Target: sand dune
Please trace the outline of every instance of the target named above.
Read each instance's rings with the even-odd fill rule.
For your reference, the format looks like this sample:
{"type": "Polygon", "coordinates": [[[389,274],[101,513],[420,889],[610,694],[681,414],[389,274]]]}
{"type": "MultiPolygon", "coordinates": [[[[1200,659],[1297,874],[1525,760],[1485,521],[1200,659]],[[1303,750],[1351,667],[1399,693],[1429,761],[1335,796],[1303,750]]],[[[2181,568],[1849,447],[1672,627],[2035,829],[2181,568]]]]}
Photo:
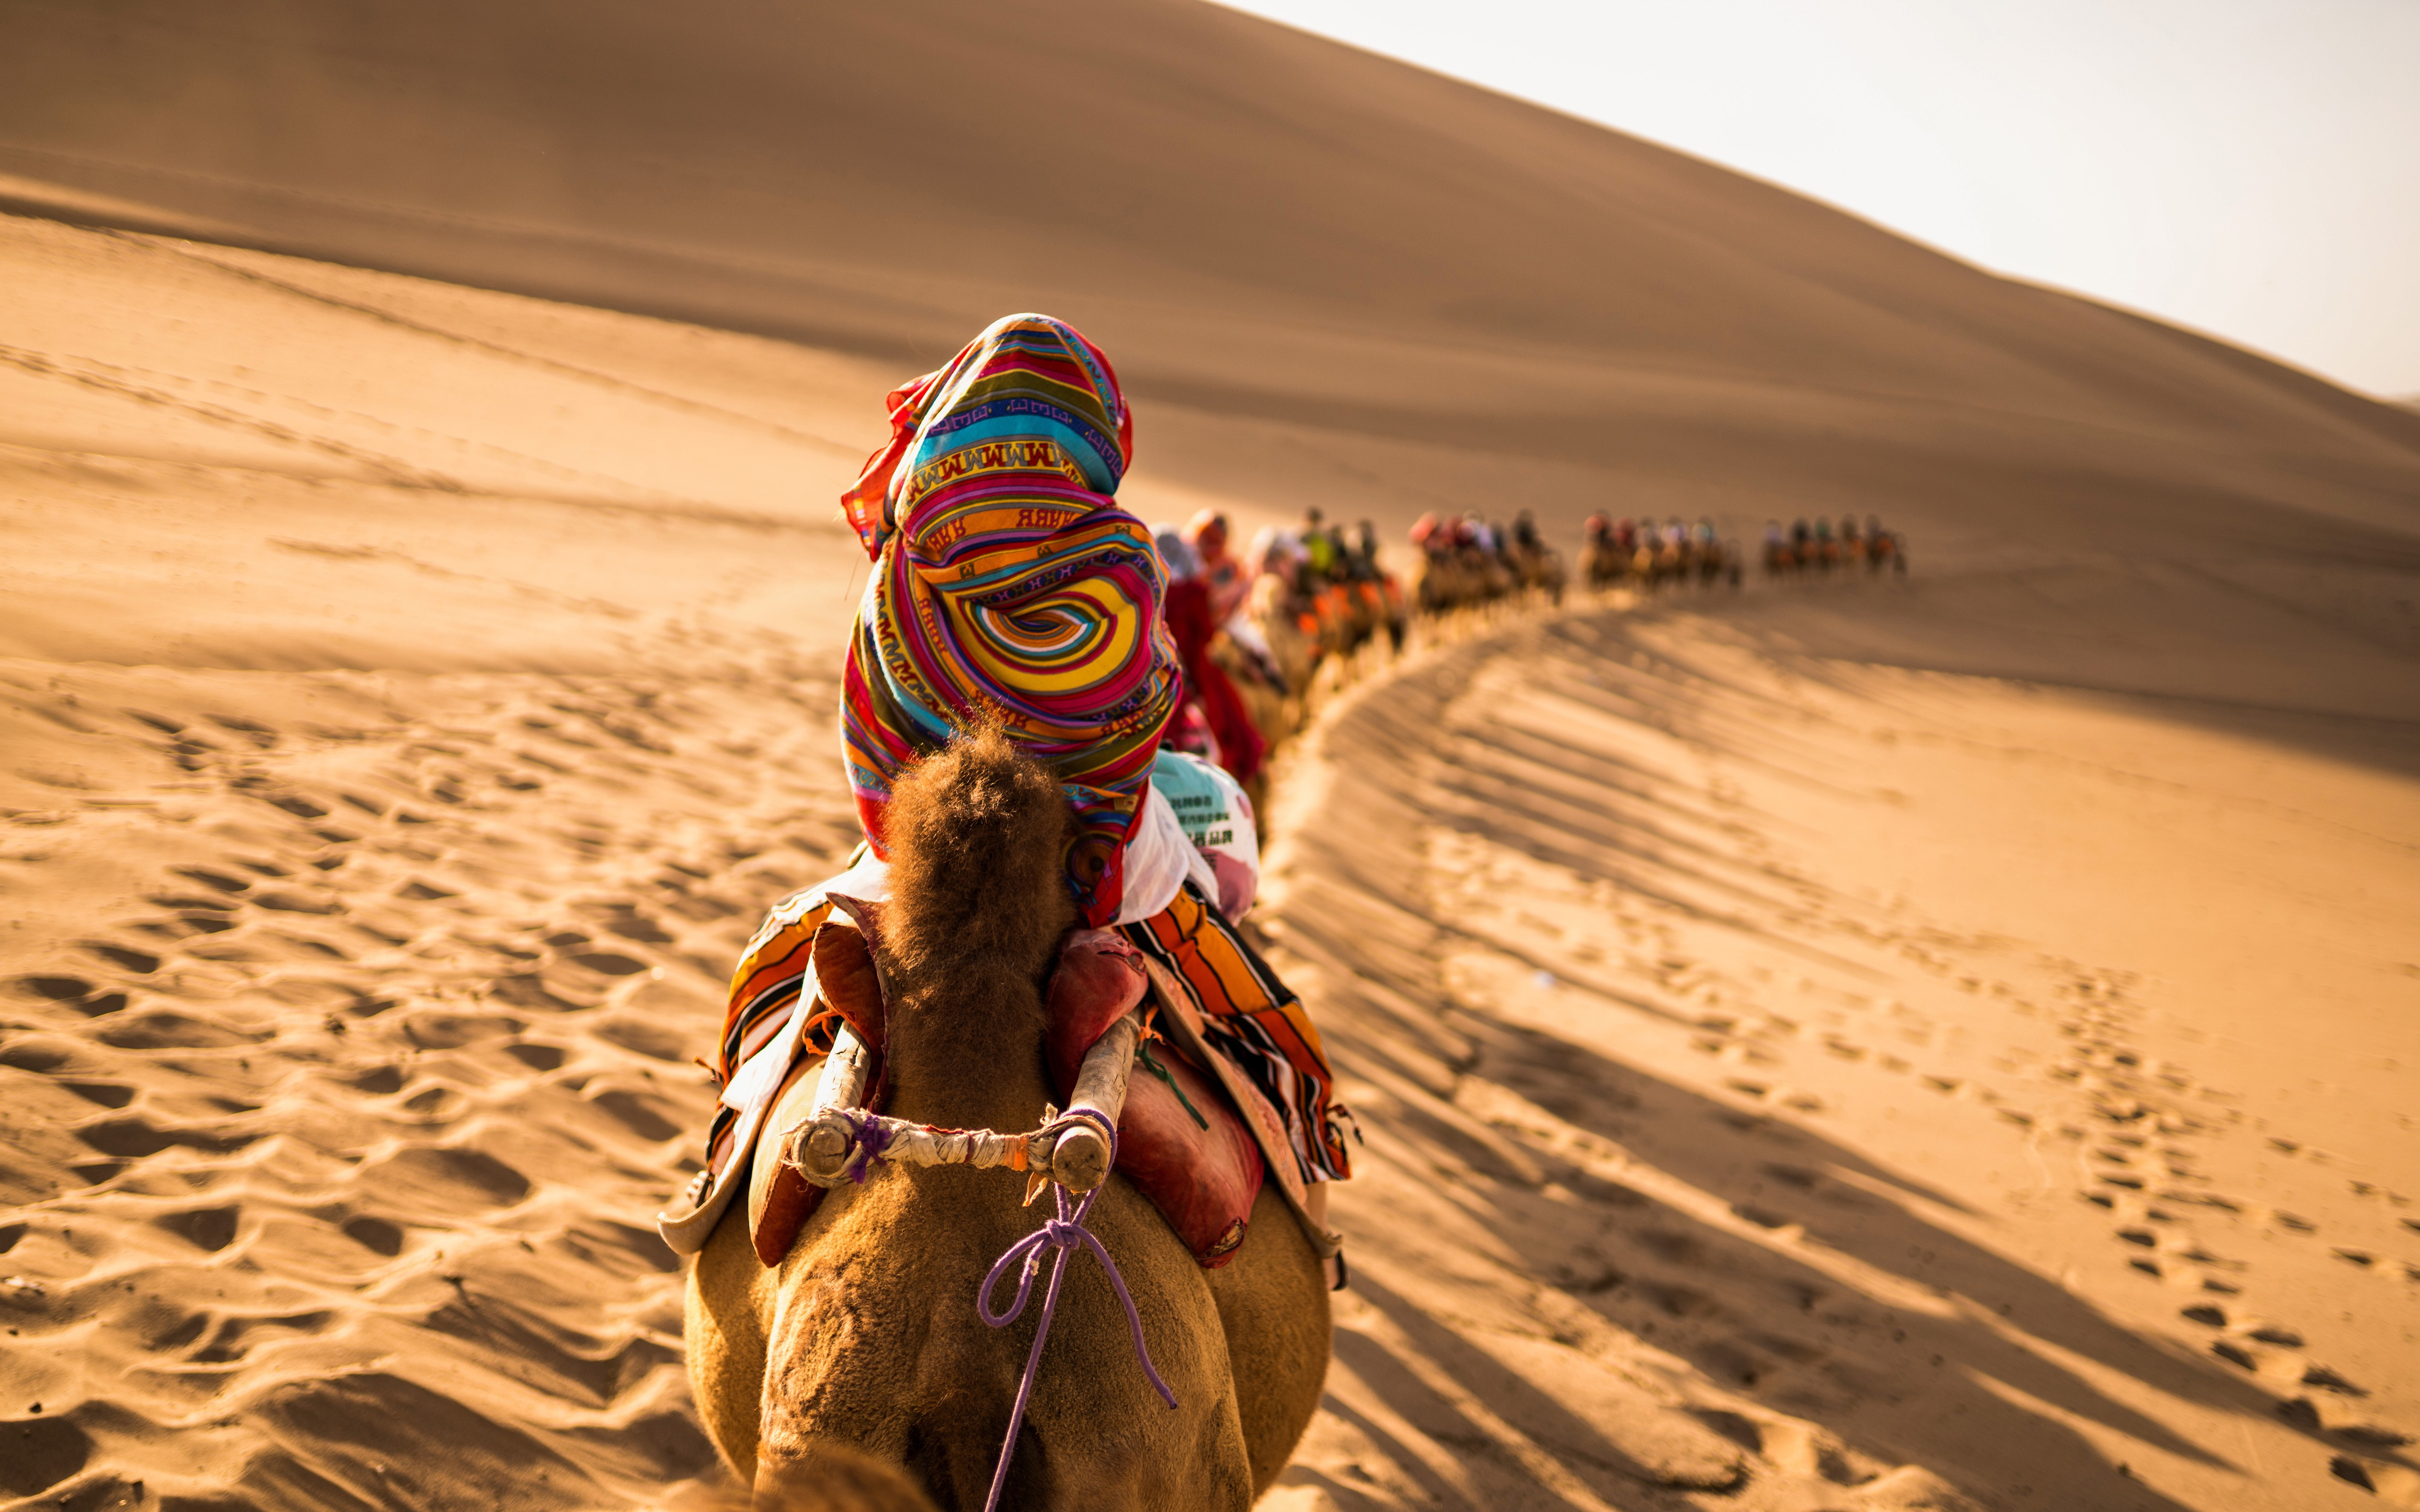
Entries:
{"type": "Polygon", "coordinates": [[[834,659],[861,563],[831,502],[878,433],[877,395],[1005,308],[1048,307],[1099,337],[1133,381],[1141,456],[1127,493],[1148,518],[1215,502],[1256,522],[1314,503],[1396,528],[1425,508],[1534,509],[1564,539],[1585,511],[1711,514],[1735,532],[1810,510],[1880,512],[1912,536],[1916,572],[1480,627],[1336,703],[1286,776],[1266,933],[1331,1030],[1369,1143],[1339,1209],[1356,1256],[1327,1404],[1273,1505],[2283,1508],[2420,1502],[2410,1096],[2420,770],[2420,419],[2204,339],[1983,273],[1712,165],[1206,6],[582,8],[9,4],[0,11],[0,199],[50,219],[0,218],[0,1494],[81,1508],[648,1504],[718,1484],[677,1371],[676,1275],[647,1218],[692,1167],[719,979],[764,903],[829,865],[852,835],[831,743],[834,659]]]}
{"type": "Polygon", "coordinates": [[[1370,1141],[1369,1169],[1339,1196],[1352,1231],[1379,1233],[1342,1321],[1332,1410],[1290,1476],[1346,1507],[1446,1494],[1481,1505],[1565,1504],[1575,1476],[1610,1505],[1646,1505],[1662,1425],[1697,1423],[1756,1453],[1747,1479],[1767,1494],[1801,1476],[1802,1505],[1892,1504],[1886,1476],[1910,1464],[1993,1506],[2308,1508],[2363,1499],[2335,1468],[2352,1458],[2389,1499],[2411,1501],[2420,1253],[2409,1117],[2420,823],[2407,717],[2394,764],[2178,719],[2173,703],[1893,668],[1804,650],[1809,613],[1906,617],[1890,582],[1750,596],[1706,611],[1584,612],[1446,650],[1337,709],[1287,784],[1275,872],[1282,969],[1315,985],[1370,1141]],[[1608,1376],[1628,1411],[1575,1415],[1566,1380],[1608,1376]]]}
{"type": "Polygon", "coordinates": [[[951,0],[880,7],[378,4],[333,10],[266,0],[215,8],[207,22],[155,0],[92,6],[12,0],[0,71],[0,168],[18,205],[751,331],[921,364],[1005,309],[1039,306],[1076,321],[1116,355],[1148,410],[1144,462],[1183,486],[1367,514],[1396,529],[1425,506],[1536,507],[1567,528],[1598,503],[1760,519],[1776,510],[1873,508],[1924,530],[1936,552],[1985,550],[2012,532],[2103,532],[2113,551],[2165,550],[2180,529],[2229,541],[2310,529],[2304,510],[2410,532],[2420,420],[2213,342],[1972,269],[1796,196],[1606,131],[1205,4],[1063,0],[1008,11],[951,0]]]}
{"type": "Polygon", "coordinates": [[[712,1467],[679,1367],[678,1275],[649,1218],[692,1161],[706,1090],[692,1028],[768,894],[837,856],[847,815],[829,750],[830,659],[789,627],[845,613],[845,543],[797,492],[851,468],[815,430],[818,384],[863,392],[849,363],[755,340],[328,268],[12,221],[0,224],[9,350],[0,442],[9,538],[0,664],[0,879],[9,920],[0,1110],[0,1312],[7,1313],[0,1492],[87,1505],[630,1505],[712,1467]]]}

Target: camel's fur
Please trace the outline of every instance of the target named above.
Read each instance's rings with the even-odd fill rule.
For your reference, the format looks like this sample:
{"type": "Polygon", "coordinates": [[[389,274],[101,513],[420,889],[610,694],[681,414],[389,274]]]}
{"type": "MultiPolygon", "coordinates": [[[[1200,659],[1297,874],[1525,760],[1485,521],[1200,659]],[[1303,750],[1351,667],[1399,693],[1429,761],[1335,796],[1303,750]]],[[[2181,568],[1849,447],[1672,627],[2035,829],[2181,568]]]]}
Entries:
{"type": "MultiPolygon", "coordinates": [[[[1047,1267],[1022,1319],[996,1331],[975,1316],[974,1290],[995,1257],[1041,1222],[1041,1211],[1020,1207],[1021,1177],[964,1167],[882,1168],[862,1186],[842,1186],[826,1198],[780,1268],[759,1264],[741,1218],[726,1218],[691,1271],[686,1326],[690,1370],[704,1421],[730,1465],[768,1504],[833,1478],[834,1450],[900,1467],[943,1508],[982,1506],[1041,1304],[1047,1267]]],[[[1154,1361],[1180,1402],[1171,1412],[1144,1381],[1111,1287],[1089,1256],[1074,1256],[1002,1500],[1003,1507],[1243,1508],[1275,1479],[1317,1405],[1329,1350],[1329,1318],[1318,1258],[1274,1191],[1263,1190],[1247,1243],[1226,1269],[1202,1271],[1148,1202],[1123,1177],[1110,1180],[1089,1222],[1119,1264],[1138,1307],[1154,1361]]],[[[890,989],[892,1113],[915,1120],[955,1127],[1032,1128],[1051,1096],[1042,1048],[1044,979],[1073,913],[1061,870],[1067,812],[1059,786],[997,732],[979,732],[923,762],[895,787],[886,820],[893,879],[880,940],[890,989]]]]}

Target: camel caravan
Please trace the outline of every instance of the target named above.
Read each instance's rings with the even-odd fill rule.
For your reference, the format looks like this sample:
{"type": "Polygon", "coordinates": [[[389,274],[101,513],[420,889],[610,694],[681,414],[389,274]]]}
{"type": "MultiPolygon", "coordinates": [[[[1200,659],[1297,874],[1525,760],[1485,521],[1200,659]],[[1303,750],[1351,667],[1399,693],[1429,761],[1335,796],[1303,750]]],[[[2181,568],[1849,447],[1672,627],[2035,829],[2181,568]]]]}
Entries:
{"type": "Polygon", "coordinates": [[[1741,580],[1740,555],[1735,542],[1720,537],[1711,520],[1701,518],[1693,530],[1675,516],[1659,529],[1652,519],[1612,521],[1601,515],[1592,515],[1586,523],[1582,554],[1583,575],[1591,589],[1600,591],[1625,586],[1644,590],[1691,583],[1708,586],[1721,581],[1736,588],[1741,580]]]}
{"type": "Polygon", "coordinates": [[[1241,553],[1233,549],[1226,516],[1202,510],[1183,527],[1155,526],[1152,534],[1168,574],[1162,616],[1184,666],[1185,696],[1164,740],[1173,748],[1201,757],[1231,774],[1256,806],[1265,806],[1268,757],[1306,722],[1312,690],[1325,671],[1351,664],[1365,647],[1402,650],[1411,620],[1407,599],[1398,579],[1380,565],[1375,528],[1365,519],[1350,536],[1311,509],[1299,528],[1264,527],[1241,553]]]}
{"type": "Polygon", "coordinates": [[[1567,581],[1561,556],[1543,540],[1530,511],[1523,510],[1509,529],[1472,513],[1442,519],[1433,514],[1423,515],[1411,530],[1411,541],[1419,555],[1414,597],[1421,611],[1435,615],[1534,594],[1559,605],[1567,581]]]}
{"type": "Polygon", "coordinates": [[[1885,528],[1878,517],[1869,515],[1862,531],[1854,515],[1842,515],[1837,532],[1828,518],[1818,516],[1812,523],[1801,517],[1785,532],[1778,520],[1768,521],[1763,546],[1763,568],[1767,578],[1789,578],[1811,572],[1820,575],[1864,566],[1870,575],[1887,568],[1901,576],[1908,570],[1904,537],[1885,528]]]}
{"type": "MultiPolygon", "coordinates": [[[[1741,587],[1744,577],[1743,553],[1735,540],[1720,536],[1711,519],[1701,518],[1693,529],[1675,516],[1659,528],[1652,519],[1613,519],[1598,513],[1588,518],[1580,561],[1583,580],[1594,591],[1626,588],[1641,591],[1684,585],[1741,587]]],[[[1854,516],[1842,516],[1837,533],[1828,518],[1799,519],[1786,533],[1777,520],[1769,522],[1763,543],[1762,570],[1768,579],[1854,569],[1907,571],[1904,540],[1870,515],[1862,530],[1854,516]]]]}

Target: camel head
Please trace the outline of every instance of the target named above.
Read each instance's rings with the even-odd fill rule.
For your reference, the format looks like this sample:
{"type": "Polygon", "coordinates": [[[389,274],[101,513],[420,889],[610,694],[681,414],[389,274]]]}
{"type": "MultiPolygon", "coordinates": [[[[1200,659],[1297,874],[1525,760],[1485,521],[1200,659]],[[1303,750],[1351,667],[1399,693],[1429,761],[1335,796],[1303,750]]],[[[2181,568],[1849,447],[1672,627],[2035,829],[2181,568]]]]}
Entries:
{"type": "MultiPolygon", "coordinates": [[[[1043,991],[1059,943],[1077,917],[1063,868],[1073,818],[1059,783],[1039,763],[1018,751],[997,725],[970,732],[912,767],[893,787],[885,817],[892,892],[883,914],[880,947],[890,988],[892,1076],[904,1096],[931,1110],[917,1116],[981,1124],[991,1115],[984,1098],[956,1095],[1039,1078],[1045,1019],[1043,991]]],[[[1020,1127],[1032,1122],[1040,1108],[1017,1106],[995,1126],[1020,1127]]]]}

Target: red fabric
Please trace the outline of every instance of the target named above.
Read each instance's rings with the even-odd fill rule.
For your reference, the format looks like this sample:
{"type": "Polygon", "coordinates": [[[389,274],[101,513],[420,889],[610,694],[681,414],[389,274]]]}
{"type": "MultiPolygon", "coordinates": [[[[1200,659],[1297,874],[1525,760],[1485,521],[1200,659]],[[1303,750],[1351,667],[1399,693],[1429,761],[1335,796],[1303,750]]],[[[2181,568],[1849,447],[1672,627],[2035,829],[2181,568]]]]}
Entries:
{"type": "MultiPolygon", "coordinates": [[[[783,1095],[799,1076],[818,1077],[823,1057],[817,1047],[829,1045],[837,1029],[823,1026],[825,1019],[840,1018],[872,1052],[864,1106],[879,1114],[889,1100],[882,1050],[887,1041],[887,1005],[872,943],[861,928],[828,919],[813,934],[810,949],[823,1008],[810,1022],[783,1085],[783,1095]]],[[[774,1165],[768,1180],[762,1160],[751,1176],[750,1210],[752,1241],[763,1264],[777,1267],[791,1250],[799,1230],[819,1206],[826,1191],[808,1182],[794,1166],[774,1165]]],[[[862,926],[872,927],[876,915],[867,908],[855,916],[862,926]]],[[[778,1134],[768,1127],[759,1136],[760,1140],[774,1140],[778,1134]]]]}
{"type": "Polygon", "coordinates": [[[1205,719],[1218,746],[1219,763],[1239,781],[1247,781],[1262,768],[1267,748],[1232,680],[1208,655],[1208,647],[1219,625],[1213,618],[1208,586],[1199,579],[1171,580],[1167,587],[1162,614],[1174,642],[1189,692],[1200,701],[1205,719]]]}
{"type": "Polygon", "coordinates": [[[887,394],[885,402],[892,433],[885,446],[869,456],[858,482],[842,496],[844,513],[871,558],[877,555],[883,535],[886,496],[898,464],[912,442],[923,417],[924,404],[944,368],[916,378],[887,394]]]}
{"type": "Polygon", "coordinates": [[[1220,746],[1221,764],[1239,782],[1249,780],[1262,769],[1266,754],[1266,743],[1252,721],[1240,694],[1223,668],[1206,657],[1202,658],[1201,689],[1205,714],[1220,746]]]}
{"type": "Polygon", "coordinates": [[[810,948],[819,993],[825,1004],[846,1022],[863,1043],[878,1051],[887,1041],[885,999],[871,943],[860,928],[828,920],[816,932],[810,948]]]}
{"type": "Polygon", "coordinates": [[[1215,626],[1222,626],[1240,610],[1250,588],[1250,579],[1242,563],[1228,552],[1228,527],[1224,517],[1205,508],[1198,513],[1184,530],[1184,538],[1192,545],[1200,560],[1202,579],[1208,587],[1211,618],[1215,626]]]}
{"type": "MultiPolygon", "coordinates": [[[[1184,1092],[1183,1100],[1139,1057],[1130,1076],[1119,1127],[1117,1171],[1135,1183],[1204,1268],[1218,1268],[1229,1262],[1244,1239],[1264,1173],[1260,1149],[1216,1084],[1163,1041],[1151,1041],[1147,1051],[1184,1092]]],[[[1047,1055],[1060,1098],[1070,1098],[1083,1057],[1113,1021],[1139,1002],[1146,982],[1132,943],[1108,931],[1079,931],[1063,949],[1049,990],[1047,1055]]]]}
{"type": "Polygon", "coordinates": [[[1136,949],[1121,935],[1106,931],[1078,930],[1064,943],[1050,982],[1047,1008],[1051,1058],[1055,1068],[1063,1053],[1067,1058],[1066,1088],[1072,1088],[1074,1069],[1095,1041],[1118,1018],[1137,1005],[1149,985],[1136,949]]]}

